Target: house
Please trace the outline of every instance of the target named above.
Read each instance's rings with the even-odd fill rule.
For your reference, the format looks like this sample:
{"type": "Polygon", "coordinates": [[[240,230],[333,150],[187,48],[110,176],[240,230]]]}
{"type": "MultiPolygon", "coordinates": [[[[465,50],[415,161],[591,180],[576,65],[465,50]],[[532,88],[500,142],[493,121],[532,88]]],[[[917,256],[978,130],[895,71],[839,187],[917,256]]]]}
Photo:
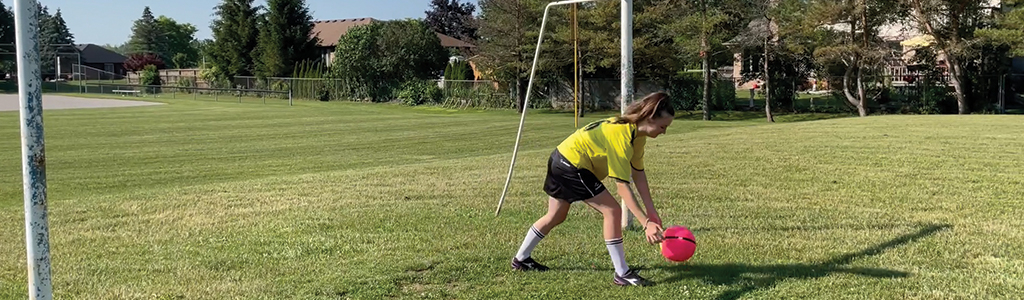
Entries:
{"type": "MultiPolygon", "coordinates": [[[[893,84],[906,84],[905,79],[916,75],[917,71],[913,70],[916,65],[912,62],[915,49],[932,46],[935,42],[932,37],[919,31],[910,20],[895,20],[878,28],[878,37],[888,46],[890,54],[887,60],[886,75],[892,79],[893,84]]],[[[734,57],[734,63],[721,69],[728,70],[737,88],[749,89],[759,81],[755,80],[744,81],[741,75],[747,72],[758,71],[762,68],[761,54],[755,48],[743,46],[759,43],[767,34],[770,25],[771,32],[777,32],[779,27],[773,22],[769,25],[765,19],[755,19],[748,24],[748,29],[725,44],[732,50],[734,57]]],[[[843,32],[849,32],[849,23],[822,25],[820,28],[843,32]]],[[[986,0],[986,8],[993,11],[1006,8],[1001,5],[999,0],[986,0]]],[[[945,67],[945,58],[940,55],[934,63],[940,68],[945,67]]],[[[818,88],[818,84],[824,82],[813,78],[807,78],[812,88],[818,88]]],[[[1019,59],[1014,59],[1015,65],[1019,59]]],[[[1024,67],[1024,62],[1019,63],[1024,67]]]]}
{"type": "MultiPolygon", "coordinates": [[[[340,38],[352,28],[359,26],[382,21],[371,18],[358,18],[356,19],[341,19],[314,21],[313,35],[319,37],[318,49],[322,59],[327,62],[333,61],[335,48],[340,38]]],[[[436,33],[443,47],[456,50],[464,56],[470,56],[477,46],[444,34],[436,33]]]]}
{"type": "Polygon", "coordinates": [[[124,64],[126,57],[116,52],[95,44],[77,44],[73,49],[59,50],[60,66],[60,75],[64,78],[70,78],[84,80],[90,80],[97,79],[102,80],[123,78],[125,71],[124,64]],[[79,62],[79,58],[82,67],[78,68],[79,62]]]}

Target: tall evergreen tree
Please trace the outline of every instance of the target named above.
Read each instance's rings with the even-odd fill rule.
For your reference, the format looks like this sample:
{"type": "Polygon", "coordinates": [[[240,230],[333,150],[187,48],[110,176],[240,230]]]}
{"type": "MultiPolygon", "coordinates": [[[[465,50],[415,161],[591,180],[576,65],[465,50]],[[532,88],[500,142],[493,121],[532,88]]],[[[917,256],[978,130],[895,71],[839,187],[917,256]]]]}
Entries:
{"type": "MultiPolygon", "coordinates": [[[[57,55],[67,53],[74,50],[69,45],[74,45],[74,37],[67,26],[62,16],[61,10],[59,8],[54,15],[46,18],[45,23],[41,23],[39,36],[40,38],[42,71],[45,73],[56,72],[56,63],[57,55]]],[[[61,70],[63,73],[71,70],[61,70]]],[[[66,56],[60,59],[68,59],[66,56]]]]}
{"type": "Polygon", "coordinates": [[[312,36],[313,24],[313,18],[304,0],[268,0],[267,9],[260,32],[258,42],[258,55],[255,60],[257,75],[267,77],[282,77],[292,74],[295,66],[300,62],[318,58],[316,47],[320,39],[312,36]]]}
{"type": "Polygon", "coordinates": [[[128,43],[129,47],[129,53],[134,54],[139,54],[152,53],[164,58],[163,51],[165,48],[165,36],[158,25],[154,16],[147,5],[143,11],[141,18],[135,21],[132,30],[132,35],[128,43]]]}
{"type": "Polygon", "coordinates": [[[254,74],[255,65],[253,57],[258,44],[258,7],[253,7],[253,0],[223,0],[216,8],[215,13],[216,17],[211,26],[213,37],[213,42],[210,46],[209,61],[218,74],[223,78],[231,79],[235,76],[250,76],[254,74]]]}
{"type": "Polygon", "coordinates": [[[43,74],[54,72],[56,49],[47,45],[45,41],[50,40],[48,36],[56,34],[52,29],[50,18],[51,20],[52,16],[49,12],[47,7],[37,2],[38,21],[38,25],[40,44],[40,69],[43,74]]]}

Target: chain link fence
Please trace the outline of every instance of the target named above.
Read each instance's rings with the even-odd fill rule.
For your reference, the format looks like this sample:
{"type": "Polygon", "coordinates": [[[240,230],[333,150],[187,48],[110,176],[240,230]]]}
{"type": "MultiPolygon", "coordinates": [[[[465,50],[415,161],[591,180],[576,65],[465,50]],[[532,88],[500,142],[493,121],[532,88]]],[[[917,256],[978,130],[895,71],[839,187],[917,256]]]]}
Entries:
{"type": "MultiPolygon", "coordinates": [[[[717,77],[711,83],[711,110],[722,111],[764,110],[765,91],[771,91],[773,111],[791,112],[856,113],[855,101],[861,97],[855,77],[832,76],[817,78],[772,78],[766,87],[763,80],[741,80],[717,77]]],[[[955,89],[946,78],[913,74],[886,76],[863,76],[860,80],[869,113],[907,113],[918,114],[957,113],[958,105],[955,89]]],[[[178,73],[162,73],[161,78],[165,87],[208,88],[213,90],[194,90],[195,93],[215,95],[229,89],[233,90],[232,95],[246,95],[246,90],[263,92],[252,94],[261,96],[271,90],[276,95],[290,94],[292,99],[325,101],[348,100],[366,100],[353,95],[366,95],[364,88],[358,84],[339,79],[313,78],[264,78],[237,76],[232,83],[207,83],[199,79],[199,71],[186,70],[178,73]]],[[[597,111],[620,110],[620,83],[617,78],[580,80],[578,95],[571,80],[538,79],[533,90],[530,107],[543,109],[597,111]]],[[[430,83],[437,86],[441,98],[434,104],[452,108],[493,108],[514,109],[518,107],[518,91],[526,92],[526,81],[506,82],[483,80],[434,80],[430,83]]],[[[980,75],[971,74],[964,80],[964,94],[972,113],[1024,113],[1024,74],[980,75]]],[[[703,110],[703,81],[699,74],[669,80],[651,80],[637,79],[634,83],[635,100],[653,92],[664,91],[670,94],[677,109],[690,111],[703,110]]],[[[74,71],[82,80],[90,81],[131,83],[131,78],[79,65],[74,71]]]]}

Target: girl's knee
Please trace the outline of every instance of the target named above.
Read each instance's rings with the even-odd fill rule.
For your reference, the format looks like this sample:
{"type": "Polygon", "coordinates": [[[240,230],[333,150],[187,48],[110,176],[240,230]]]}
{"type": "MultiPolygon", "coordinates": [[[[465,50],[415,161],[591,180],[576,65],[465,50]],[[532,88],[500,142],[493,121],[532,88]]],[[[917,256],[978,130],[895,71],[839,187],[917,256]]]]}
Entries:
{"type": "Polygon", "coordinates": [[[622,210],[620,206],[609,206],[611,207],[606,207],[601,210],[601,211],[605,218],[614,218],[616,219],[621,218],[622,210]]]}
{"type": "Polygon", "coordinates": [[[548,214],[548,217],[552,225],[558,225],[565,221],[567,218],[567,212],[563,212],[555,211],[557,212],[552,212],[548,214]]]}

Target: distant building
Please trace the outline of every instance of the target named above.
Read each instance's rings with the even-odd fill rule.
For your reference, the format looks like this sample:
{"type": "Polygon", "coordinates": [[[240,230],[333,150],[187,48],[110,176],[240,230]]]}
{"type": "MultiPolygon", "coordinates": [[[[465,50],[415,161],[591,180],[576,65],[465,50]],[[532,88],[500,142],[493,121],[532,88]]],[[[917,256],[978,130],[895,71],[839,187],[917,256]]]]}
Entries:
{"type": "MultiPolygon", "coordinates": [[[[334,53],[338,40],[351,29],[357,26],[370,24],[376,22],[381,22],[381,20],[370,18],[360,18],[356,19],[342,19],[314,21],[314,28],[312,34],[320,39],[318,46],[319,53],[324,61],[330,63],[334,58],[334,53]]],[[[437,33],[442,46],[449,49],[455,49],[464,56],[470,56],[477,46],[444,34],[437,33]]]]}

